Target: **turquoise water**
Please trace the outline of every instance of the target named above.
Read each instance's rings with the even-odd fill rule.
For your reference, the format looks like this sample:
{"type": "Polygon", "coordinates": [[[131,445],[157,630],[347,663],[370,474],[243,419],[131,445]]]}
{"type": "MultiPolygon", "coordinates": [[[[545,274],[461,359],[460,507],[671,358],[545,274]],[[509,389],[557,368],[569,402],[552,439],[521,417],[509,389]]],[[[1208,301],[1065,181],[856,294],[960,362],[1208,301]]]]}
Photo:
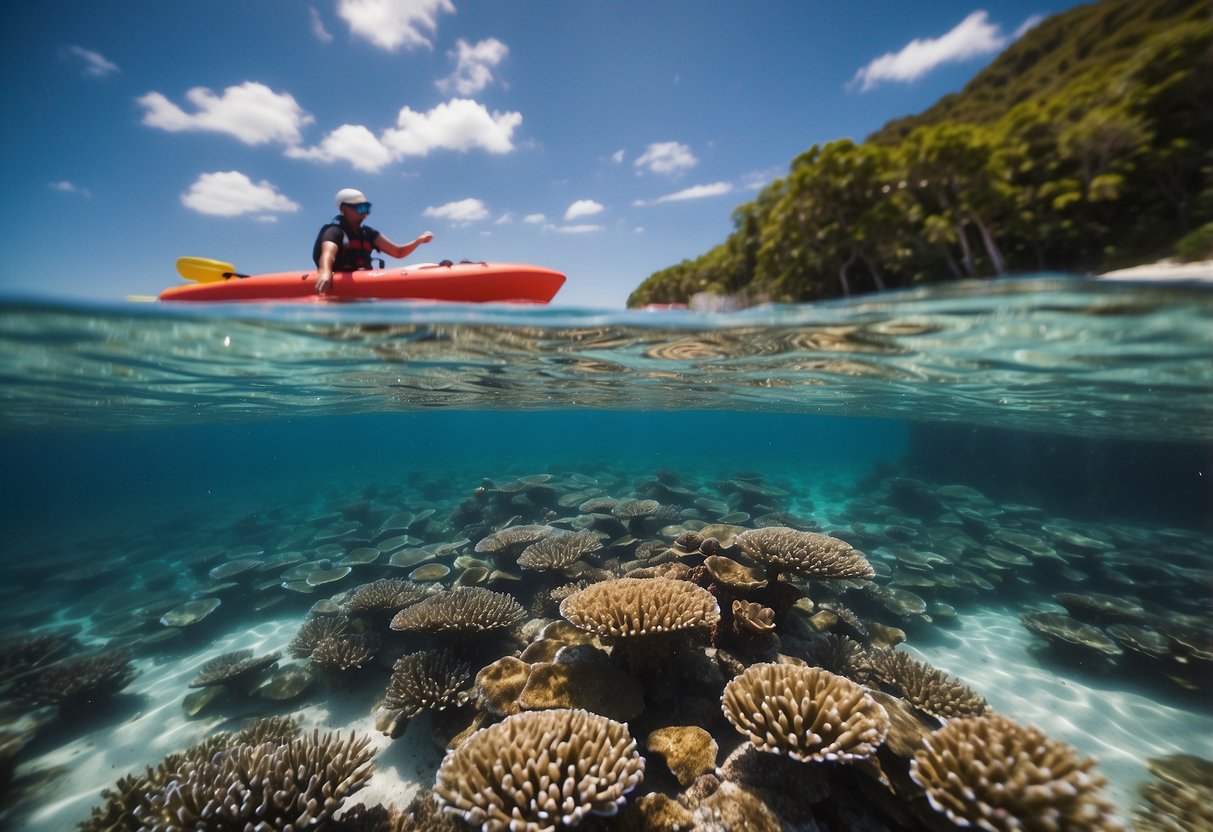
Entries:
{"type": "MultiPolygon", "coordinates": [[[[6,540],[0,559],[0,633],[11,636],[70,625],[85,647],[129,646],[146,682],[155,666],[197,664],[199,652],[259,623],[240,594],[224,604],[204,639],[184,636],[193,653],[158,642],[160,610],[208,591],[201,550],[306,553],[324,544],[316,527],[352,517],[347,548],[374,542],[371,528],[393,512],[434,512],[427,544],[463,540],[462,554],[472,553],[464,525],[450,518],[480,490],[550,476],[555,495],[485,520],[489,525],[573,521],[581,493],[622,499],[658,495],[672,511],[641,534],[669,545],[671,524],[703,525],[727,516],[748,527],[775,513],[850,541],[878,565],[876,585],[913,589],[939,614],[897,614],[863,596],[839,596],[869,617],[903,629],[919,657],[950,656],[948,672],[972,683],[988,657],[978,622],[993,609],[1025,645],[1033,686],[1074,677],[1113,697],[1123,695],[1180,727],[1159,746],[1105,760],[1121,808],[1132,805],[1148,752],[1213,755],[1208,738],[1186,740],[1184,726],[1207,726],[1211,665],[1202,658],[1175,682],[1138,664],[1061,663],[1017,623],[1025,612],[1058,609],[1058,592],[1098,592],[1174,616],[1207,643],[1213,636],[1211,521],[1213,462],[1213,291],[1200,286],[1110,285],[1044,275],[1036,279],[961,285],[809,307],[770,307],[723,315],[410,305],[169,307],[156,305],[81,306],[20,299],[0,303],[0,517],[6,540]],[[946,530],[964,527],[998,589],[905,582],[905,548],[941,553],[946,530]],[[1015,531],[1048,545],[1043,558],[999,538],[1015,531]],[[994,547],[1029,559],[1011,570],[983,553],[994,547]],[[146,579],[176,565],[181,574],[167,589],[146,579]],[[768,495],[748,500],[738,482],[761,483],[768,495]],[[679,482],[684,496],[661,496],[657,482],[679,482]],[[146,592],[143,605],[106,600],[146,592]]],[[[57,814],[45,814],[45,794],[33,789],[12,815],[33,828],[66,828],[86,817],[101,788],[120,775],[49,774],[55,754],[75,742],[104,747],[134,711],[121,709],[66,732],[38,729],[16,759],[18,778],[67,777],[80,794],[57,814]]],[[[274,602],[292,630],[322,593],[274,602]]],[[[1070,721],[1096,737],[1104,702],[1091,698],[1070,721]]],[[[402,573],[379,562],[331,589],[402,573]]],[[[297,706],[306,714],[326,696],[315,692],[297,706]]],[[[232,715],[190,724],[204,734],[232,715]]],[[[154,689],[174,704],[189,691],[154,689]]],[[[278,592],[268,571],[256,592],[278,592]]],[[[157,693],[133,687],[145,708],[157,693]]]]}

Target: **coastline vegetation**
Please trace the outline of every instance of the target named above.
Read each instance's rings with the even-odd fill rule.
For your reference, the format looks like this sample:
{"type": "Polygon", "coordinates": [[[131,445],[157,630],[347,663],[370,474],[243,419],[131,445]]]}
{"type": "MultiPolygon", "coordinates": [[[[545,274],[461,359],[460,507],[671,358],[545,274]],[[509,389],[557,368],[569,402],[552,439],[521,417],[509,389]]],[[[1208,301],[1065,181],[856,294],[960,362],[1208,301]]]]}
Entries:
{"type": "Polygon", "coordinates": [[[1050,17],[1009,47],[959,93],[947,96],[922,113],[891,122],[861,143],[842,139],[809,148],[792,162],[789,172],[733,211],[734,230],[726,241],[706,253],[653,274],[632,293],[627,304],[684,303],[697,293],[737,296],[746,302],[802,302],[950,280],[1052,270],[1086,274],[1176,255],[1195,260],[1206,255],[1213,233],[1213,19],[1206,0],[1104,0],[1050,17]]]}

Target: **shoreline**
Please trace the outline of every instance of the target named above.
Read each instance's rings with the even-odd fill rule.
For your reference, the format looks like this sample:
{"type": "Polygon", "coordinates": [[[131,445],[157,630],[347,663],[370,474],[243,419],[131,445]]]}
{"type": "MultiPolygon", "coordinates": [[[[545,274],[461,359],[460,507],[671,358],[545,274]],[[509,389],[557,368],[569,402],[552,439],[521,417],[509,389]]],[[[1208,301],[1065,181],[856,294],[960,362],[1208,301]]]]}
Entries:
{"type": "Polygon", "coordinates": [[[1164,259],[1157,262],[1114,270],[1095,275],[1096,279],[1135,281],[1167,281],[1213,283],[1213,260],[1186,262],[1179,262],[1172,259],[1164,259]]]}

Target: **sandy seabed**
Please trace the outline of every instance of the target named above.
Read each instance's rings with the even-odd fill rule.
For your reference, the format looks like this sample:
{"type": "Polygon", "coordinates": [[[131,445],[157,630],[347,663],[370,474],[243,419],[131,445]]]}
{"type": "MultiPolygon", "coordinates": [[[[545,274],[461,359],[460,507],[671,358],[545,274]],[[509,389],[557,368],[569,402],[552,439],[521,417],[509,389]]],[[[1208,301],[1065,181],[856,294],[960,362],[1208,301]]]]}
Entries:
{"type": "Polygon", "coordinates": [[[913,639],[899,648],[958,678],[985,697],[994,711],[1043,730],[1050,739],[1064,741],[1099,762],[1099,769],[1108,779],[1107,793],[1127,821],[1131,809],[1140,802],[1140,786],[1152,778],[1146,767],[1146,759],[1184,752],[1213,760],[1213,708],[1201,715],[1186,707],[1161,701],[1157,689],[1130,690],[1123,679],[1089,675],[1069,666],[1065,675],[1048,666],[1054,662],[1041,654],[1044,645],[1020,623],[1018,612],[983,610],[961,614],[961,626],[951,632],[936,630],[929,641],[919,645],[913,639]]]}
{"type": "MultiPolygon", "coordinates": [[[[80,726],[74,739],[28,757],[17,769],[17,776],[35,783],[8,819],[14,832],[65,832],[89,817],[91,808],[102,804],[101,792],[126,774],[156,766],[168,753],[178,752],[216,732],[239,728],[247,718],[270,715],[261,709],[237,717],[229,710],[218,716],[187,718],[181,703],[191,691],[188,686],[204,662],[234,650],[251,649],[259,656],[278,651],[285,655],[302,619],[298,614],[264,620],[246,629],[234,630],[195,652],[135,662],[140,674],[115,700],[118,712],[97,714],[94,725],[80,726]],[[123,704],[133,705],[131,713],[122,713],[123,704]],[[40,771],[53,776],[38,777],[40,771]]],[[[307,733],[314,729],[369,735],[377,752],[373,777],[346,805],[358,803],[407,805],[422,786],[429,787],[443,755],[430,739],[428,719],[415,719],[402,737],[392,740],[375,730],[366,690],[329,691],[317,683],[293,711],[285,702],[277,712],[296,716],[307,733]]],[[[51,736],[47,744],[60,741],[51,736]]]]}

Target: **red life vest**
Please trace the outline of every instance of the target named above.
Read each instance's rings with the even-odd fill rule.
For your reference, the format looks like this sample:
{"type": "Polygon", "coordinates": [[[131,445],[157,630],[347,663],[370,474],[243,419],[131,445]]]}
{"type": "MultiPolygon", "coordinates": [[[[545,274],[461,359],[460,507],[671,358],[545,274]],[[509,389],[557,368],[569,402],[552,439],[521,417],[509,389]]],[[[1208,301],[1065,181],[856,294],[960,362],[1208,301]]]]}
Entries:
{"type": "Polygon", "coordinates": [[[326,238],[326,231],[331,228],[338,228],[341,232],[341,238],[339,242],[329,237],[330,241],[337,242],[338,252],[333,265],[333,271],[348,271],[371,268],[371,255],[375,249],[374,242],[379,237],[379,231],[364,225],[354,232],[342,222],[342,217],[338,216],[320,228],[314,243],[313,252],[313,261],[318,267],[322,244],[326,238]]]}

